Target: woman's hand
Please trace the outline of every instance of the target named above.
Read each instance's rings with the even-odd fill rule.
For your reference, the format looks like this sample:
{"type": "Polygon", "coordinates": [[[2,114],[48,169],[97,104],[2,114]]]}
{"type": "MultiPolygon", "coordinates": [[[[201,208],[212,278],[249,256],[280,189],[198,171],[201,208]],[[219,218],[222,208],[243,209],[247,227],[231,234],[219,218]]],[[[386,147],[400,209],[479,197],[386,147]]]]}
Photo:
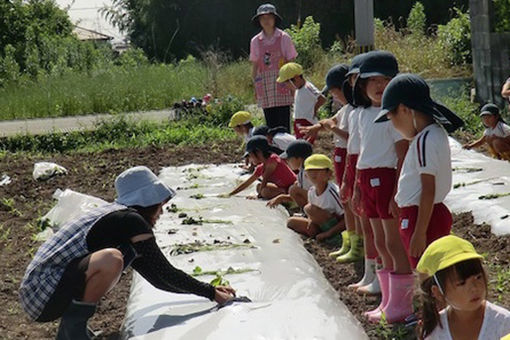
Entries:
{"type": "Polygon", "coordinates": [[[228,286],[217,286],[215,289],[215,297],[214,299],[217,303],[222,304],[230,300],[237,295],[235,291],[232,287],[228,286]]]}

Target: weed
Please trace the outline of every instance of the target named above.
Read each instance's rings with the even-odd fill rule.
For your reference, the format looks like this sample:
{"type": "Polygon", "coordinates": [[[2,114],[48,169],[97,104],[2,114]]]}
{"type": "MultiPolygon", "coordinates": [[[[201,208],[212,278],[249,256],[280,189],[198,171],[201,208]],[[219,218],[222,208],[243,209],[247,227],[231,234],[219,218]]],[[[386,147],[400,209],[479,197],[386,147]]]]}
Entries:
{"type": "Polygon", "coordinates": [[[4,224],[0,224],[0,242],[7,242],[9,238],[11,230],[11,228],[10,227],[6,227],[4,224]]]}
{"type": "Polygon", "coordinates": [[[20,217],[24,215],[15,207],[15,202],[13,198],[2,198],[0,201],[0,209],[8,212],[17,217],[20,217]]]}
{"type": "Polygon", "coordinates": [[[392,325],[387,322],[386,318],[384,313],[382,313],[381,318],[377,326],[376,331],[378,339],[391,340],[403,340],[408,338],[411,329],[405,327],[403,324],[398,324],[392,325]]]}
{"type": "Polygon", "coordinates": [[[509,291],[508,287],[510,283],[510,269],[505,267],[498,264],[489,264],[491,271],[496,273],[495,278],[492,274],[492,279],[488,281],[492,289],[491,290],[496,292],[498,302],[501,302],[503,298],[509,291]]]}

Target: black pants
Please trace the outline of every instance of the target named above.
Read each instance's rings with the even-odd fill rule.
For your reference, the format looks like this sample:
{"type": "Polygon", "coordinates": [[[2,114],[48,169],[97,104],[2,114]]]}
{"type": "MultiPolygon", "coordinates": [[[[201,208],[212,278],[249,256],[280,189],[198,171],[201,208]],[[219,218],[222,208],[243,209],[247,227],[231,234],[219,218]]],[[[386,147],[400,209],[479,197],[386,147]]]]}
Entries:
{"type": "Polygon", "coordinates": [[[280,126],[284,126],[290,134],[290,106],[281,106],[279,107],[275,107],[263,109],[267,127],[272,128],[280,126]]]}

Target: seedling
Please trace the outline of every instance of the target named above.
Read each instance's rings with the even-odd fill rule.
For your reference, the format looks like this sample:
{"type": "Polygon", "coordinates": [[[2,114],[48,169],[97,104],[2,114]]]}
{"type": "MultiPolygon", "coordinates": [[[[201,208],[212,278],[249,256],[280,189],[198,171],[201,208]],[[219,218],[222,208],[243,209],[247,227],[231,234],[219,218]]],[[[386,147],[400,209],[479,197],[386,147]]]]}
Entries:
{"type": "Polygon", "coordinates": [[[230,285],[229,281],[223,278],[223,277],[219,275],[211,281],[210,284],[215,287],[220,286],[228,286],[230,285]]]}
{"type": "Polygon", "coordinates": [[[240,274],[250,272],[257,271],[259,270],[249,268],[237,269],[232,268],[234,267],[230,267],[225,271],[219,270],[207,271],[203,271],[201,267],[197,266],[196,266],[193,271],[192,276],[204,276],[208,275],[221,276],[236,274],[240,274]]]}
{"type": "Polygon", "coordinates": [[[194,184],[190,186],[184,187],[177,187],[176,190],[188,190],[201,188],[199,187],[201,186],[197,183],[194,184]]]}
{"type": "Polygon", "coordinates": [[[470,182],[465,183],[463,182],[454,184],[453,188],[456,189],[460,187],[463,187],[473,185],[487,181],[494,179],[494,177],[490,178],[482,179],[470,182]]]}
{"type": "Polygon", "coordinates": [[[481,168],[477,168],[463,167],[456,167],[451,170],[456,171],[463,171],[468,173],[479,172],[483,171],[485,169],[481,168]]]}
{"type": "Polygon", "coordinates": [[[15,202],[13,198],[2,198],[0,201],[0,209],[9,212],[15,216],[20,217],[24,215],[17,209],[14,207],[15,202]]]}
{"type": "Polygon", "coordinates": [[[496,199],[502,197],[510,196],[510,192],[507,193],[493,194],[482,195],[478,197],[478,199],[483,200],[487,200],[496,199]]]}
{"type": "Polygon", "coordinates": [[[181,224],[186,225],[202,225],[203,221],[201,217],[197,218],[199,219],[195,219],[192,217],[188,217],[184,219],[183,219],[181,223],[181,224]]]}
{"type": "Polygon", "coordinates": [[[188,197],[193,198],[199,200],[204,198],[204,195],[201,193],[196,193],[198,194],[191,195],[188,197]]]}
{"type": "Polygon", "coordinates": [[[177,244],[173,246],[170,252],[170,256],[176,256],[184,254],[188,254],[196,252],[208,251],[221,250],[233,249],[238,248],[256,248],[250,244],[236,244],[231,242],[215,240],[213,244],[199,241],[196,241],[192,243],[182,244],[177,244]]]}
{"type": "Polygon", "coordinates": [[[171,213],[177,213],[179,210],[176,205],[177,204],[172,203],[171,205],[166,207],[166,210],[171,213]]]}

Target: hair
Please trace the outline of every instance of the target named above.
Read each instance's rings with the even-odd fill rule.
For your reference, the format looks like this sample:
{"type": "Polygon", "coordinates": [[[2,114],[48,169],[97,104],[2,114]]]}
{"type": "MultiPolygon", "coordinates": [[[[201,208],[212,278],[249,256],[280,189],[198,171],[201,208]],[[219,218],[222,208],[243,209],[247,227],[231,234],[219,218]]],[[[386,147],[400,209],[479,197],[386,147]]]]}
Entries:
{"type": "Polygon", "coordinates": [[[353,91],[354,102],[357,106],[361,106],[365,108],[372,106],[372,102],[368,96],[366,92],[366,87],[368,82],[368,78],[358,78],[355,84],[355,87],[353,91]]]}
{"type": "Polygon", "coordinates": [[[166,199],[166,201],[153,205],[146,207],[138,206],[138,205],[129,207],[137,211],[138,215],[139,214],[153,227],[151,219],[158,210],[160,205],[165,202],[167,201],[166,199]]]}
{"type": "Polygon", "coordinates": [[[271,155],[273,152],[270,151],[272,150],[263,150],[257,149],[255,150],[250,153],[255,153],[253,154],[257,155],[257,151],[260,151],[261,152],[263,157],[266,159],[268,159],[271,155]]]}
{"type": "MultiPolygon", "coordinates": [[[[424,339],[432,333],[437,326],[443,327],[440,321],[437,302],[436,298],[432,295],[432,287],[437,285],[433,277],[429,277],[420,284],[419,297],[421,307],[420,313],[420,317],[422,321],[417,328],[418,339],[424,339]]],[[[445,287],[447,282],[454,280],[457,276],[460,280],[465,280],[472,276],[482,274],[487,291],[487,278],[481,259],[476,259],[471,259],[459,262],[451,266],[439,271],[435,274],[438,281],[444,294],[447,294],[445,287]]]]}
{"type": "Polygon", "coordinates": [[[249,129],[253,128],[254,126],[251,121],[245,124],[242,125],[249,129]]]}

